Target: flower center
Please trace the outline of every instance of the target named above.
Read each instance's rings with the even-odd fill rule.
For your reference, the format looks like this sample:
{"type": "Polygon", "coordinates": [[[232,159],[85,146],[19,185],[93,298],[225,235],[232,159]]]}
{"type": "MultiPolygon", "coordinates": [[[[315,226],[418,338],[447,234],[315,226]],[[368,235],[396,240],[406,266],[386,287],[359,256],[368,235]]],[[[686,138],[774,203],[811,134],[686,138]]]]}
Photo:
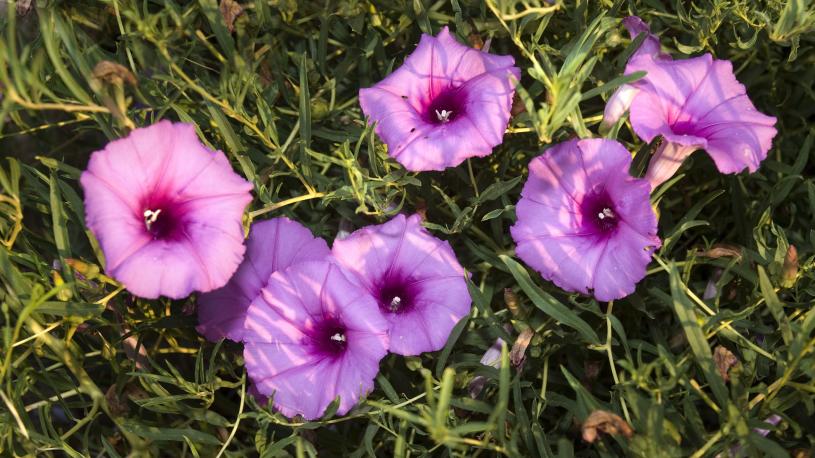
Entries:
{"type": "Polygon", "coordinates": [[[615,209],[613,201],[606,191],[598,192],[586,196],[580,210],[584,219],[584,230],[605,235],[612,233],[618,226],[620,219],[615,209]]]}
{"type": "Polygon", "coordinates": [[[149,232],[152,226],[156,221],[158,217],[162,210],[158,209],[155,211],[149,209],[144,211],[143,215],[144,217],[144,222],[146,227],[149,232]]]}
{"type": "Polygon", "coordinates": [[[328,357],[337,357],[344,353],[348,344],[346,328],[338,319],[330,318],[318,324],[311,333],[311,341],[312,351],[319,356],[328,357]]]}
{"type": "Polygon", "coordinates": [[[596,216],[601,220],[610,219],[616,218],[616,216],[610,208],[606,207],[596,216]]]}
{"type": "Polygon", "coordinates": [[[450,119],[449,119],[453,112],[442,109],[441,111],[436,110],[435,112],[438,120],[443,123],[449,122],[450,119]]]}
{"type": "Polygon", "coordinates": [[[376,296],[381,310],[386,313],[393,313],[397,314],[404,313],[412,309],[415,301],[415,295],[413,289],[408,281],[399,277],[391,276],[381,283],[376,292],[376,296]]]}
{"type": "Polygon", "coordinates": [[[436,95],[430,102],[424,115],[425,120],[430,123],[439,125],[448,123],[465,113],[466,94],[462,91],[455,88],[449,88],[436,95]]]}
{"type": "Polygon", "coordinates": [[[146,231],[156,240],[170,240],[180,238],[183,234],[183,213],[179,205],[167,200],[155,201],[145,203],[141,208],[145,208],[142,214],[143,223],[146,231]]]}

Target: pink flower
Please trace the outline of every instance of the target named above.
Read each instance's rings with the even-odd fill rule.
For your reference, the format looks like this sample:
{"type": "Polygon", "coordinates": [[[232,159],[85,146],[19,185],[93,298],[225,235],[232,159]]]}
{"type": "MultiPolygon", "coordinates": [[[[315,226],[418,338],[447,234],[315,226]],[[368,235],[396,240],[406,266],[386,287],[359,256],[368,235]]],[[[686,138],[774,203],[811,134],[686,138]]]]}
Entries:
{"type": "Polygon", "coordinates": [[[339,396],[338,415],[346,414],[374,386],[373,381],[379,369],[379,361],[388,353],[387,323],[380,313],[375,299],[346,278],[340,267],[330,261],[314,261],[300,263],[272,274],[267,284],[249,306],[244,333],[244,355],[248,374],[254,384],[253,395],[259,399],[258,394],[272,397],[275,408],[288,417],[300,415],[309,420],[319,418],[331,402],[339,396]]]}
{"type": "Polygon", "coordinates": [[[87,225],[97,238],[106,259],[106,272],[139,297],[156,298],[162,295],[176,299],[185,297],[193,291],[206,292],[223,286],[238,267],[245,249],[243,242],[242,213],[251,200],[252,185],[235,173],[222,152],[210,150],[201,144],[192,125],[162,121],[149,127],[136,129],[125,138],[109,142],[104,150],[94,152],[80,181],[84,190],[87,225]]]}
{"type": "Polygon", "coordinates": [[[643,278],[653,250],[662,244],[657,236],[657,220],[649,201],[650,186],[645,180],[633,178],[627,173],[632,159],[628,151],[616,141],[601,139],[570,140],[552,147],[529,164],[529,176],[516,207],[517,223],[510,228],[518,256],[543,276],[565,290],[591,294],[599,300],[608,301],[624,297],[634,291],[636,283],[643,278]]]}
{"type": "Polygon", "coordinates": [[[710,54],[683,60],[672,60],[670,56],[659,51],[659,40],[641,19],[632,16],[623,21],[633,39],[642,32],[649,35],[627,64],[625,75],[645,70],[646,76],[629,85],[622,86],[610,98],[605,109],[603,123],[606,127],[613,124],[629,109],[632,127],[638,136],[648,142],[660,135],[665,139],[652,159],[646,176],[653,188],[669,179],[689,155],[697,149],[706,149],[722,173],[736,173],[746,169],[753,173],[766,156],[776,132],[774,127],[776,119],[758,112],[746,94],[745,87],[737,81],[729,61],[713,59],[710,54]]]}
{"type": "MultiPolygon", "coordinates": [[[[646,34],[646,37],[639,47],[632,56],[632,58],[639,56],[649,56],[657,60],[672,60],[669,54],[661,52],[659,38],[655,35],[651,33],[649,25],[640,18],[636,16],[629,16],[622,21],[632,40],[636,39],[641,34],[646,34]]],[[[639,91],[636,87],[629,84],[624,84],[617,89],[607,102],[604,112],[603,125],[607,128],[615,124],[619,118],[623,116],[629,109],[633,99],[639,91]]],[[[627,68],[625,73],[626,75],[636,72],[627,68]]]]}
{"type": "Polygon", "coordinates": [[[324,239],[314,237],[306,227],[284,217],[253,223],[247,242],[246,256],[236,272],[225,286],[209,293],[201,295],[198,302],[198,331],[211,341],[227,338],[239,342],[243,336],[245,315],[250,303],[260,292],[271,274],[300,262],[322,260],[330,255],[330,251],[324,239]]]}
{"type": "Polygon", "coordinates": [[[398,215],[385,224],[365,227],[353,233],[344,239],[335,241],[332,252],[338,263],[355,275],[356,279],[378,302],[378,306],[389,322],[390,351],[401,355],[417,355],[423,352],[439,350],[444,346],[454,325],[470,312],[471,300],[466,284],[465,273],[448,242],[433,237],[420,224],[421,219],[417,214],[407,218],[403,215],[398,215]]]}
{"type": "Polygon", "coordinates": [[[647,75],[633,84],[639,91],[632,101],[630,116],[632,127],[639,137],[649,142],[660,134],[665,140],[650,162],[646,177],[654,188],[672,176],[687,156],[697,149],[706,149],[721,173],[737,173],[746,168],[753,173],[766,157],[777,131],[774,126],[777,119],[758,112],[746,94],[745,87],[737,81],[729,61],[713,59],[709,53],[699,57],[676,61],[657,61],[647,56],[637,57],[628,64],[627,71],[646,71],[647,75]]]}
{"type": "Polygon", "coordinates": [[[520,80],[520,72],[511,56],[492,55],[460,44],[445,26],[436,37],[423,34],[418,46],[401,67],[373,87],[360,90],[359,97],[362,110],[376,126],[376,132],[388,146],[389,154],[410,171],[440,170],[457,165],[469,157],[482,157],[490,154],[493,148],[501,143],[509,120],[514,92],[514,81],[520,80]]]}

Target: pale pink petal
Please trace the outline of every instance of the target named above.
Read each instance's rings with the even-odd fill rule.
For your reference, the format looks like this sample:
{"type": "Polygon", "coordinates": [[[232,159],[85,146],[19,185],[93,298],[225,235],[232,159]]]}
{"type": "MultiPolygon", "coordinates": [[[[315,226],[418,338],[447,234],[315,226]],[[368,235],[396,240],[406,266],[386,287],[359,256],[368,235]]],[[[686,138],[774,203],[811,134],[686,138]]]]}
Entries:
{"type": "Polygon", "coordinates": [[[313,236],[309,230],[300,224],[283,217],[254,223],[246,243],[247,248],[246,255],[236,272],[225,286],[209,293],[202,294],[198,301],[198,313],[199,325],[196,329],[210,340],[215,341],[225,337],[235,341],[241,341],[245,316],[250,303],[260,292],[272,273],[300,262],[324,259],[330,255],[330,251],[324,240],[313,236]]]}
{"type": "Polygon", "coordinates": [[[471,300],[466,285],[465,273],[449,244],[430,235],[420,224],[421,220],[417,214],[408,218],[400,214],[385,224],[363,228],[343,239],[334,241],[332,252],[337,262],[355,276],[355,280],[377,300],[380,309],[390,322],[391,352],[407,355],[413,355],[442,348],[454,324],[470,312],[471,300]]]}
{"type": "Polygon", "coordinates": [[[251,200],[252,185],[235,173],[222,153],[209,150],[200,143],[192,126],[162,121],[151,126],[133,130],[127,137],[110,142],[103,150],[95,152],[80,179],[85,195],[86,222],[99,241],[106,258],[106,272],[122,283],[134,294],[148,298],[163,296],[180,299],[193,291],[206,292],[224,285],[240,263],[244,252],[241,220],[244,209],[251,200]]]}
{"type": "Polygon", "coordinates": [[[338,265],[328,261],[308,261],[295,264],[271,275],[267,284],[249,306],[245,322],[244,349],[247,371],[259,393],[273,398],[274,407],[287,416],[301,415],[308,420],[319,418],[331,402],[339,396],[340,404],[337,413],[343,416],[357,403],[360,397],[372,389],[381,358],[385,356],[388,347],[387,322],[380,314],[375,299],[349,280],[338,265]]]}
{"type": "Polygon", "coordinates": [[[375,130],[388,146],[388,153],[409,170],[416,171],[440,170],[457,165],[468,158],[486,156],[492,152],[493,147],[501,143],[509,120],[514,92],[514,82],[521,78],[512,56],[496,56],[459,44],[446,27],[435,37],[423,35],[418,46],[401,67],[373,87],[360,90],[359,96],[361,108],[375,126],[375,130]]]}
{"type": "Polygon", "coordinates": [[[601,300],[621,298],[633,291],[637,282],[643,277],[653,247],[660,243],[656,235],[657,221],[649,201],[650,186],[647,181],[632,178],[628,173],[632,156],[616,141],[602,139],[571,140],[551,148],[530,163],[530,175],[523,189],[521,199],[516,206],[517,222],[511,229],[517,256],[540,273],[546,279],[567,290],[590,294],[601,300]],[[608,250],[640,250],[645,254],[633,260],[608,251],[608,250]],[[613,283],[608,281],[609,272],[628,268],[628,274],[616,277],[613,283]],[[635,269],[621,261],[638,263],[635,269]],[[649,241],[646,247],[641,240],[649,241]]]}

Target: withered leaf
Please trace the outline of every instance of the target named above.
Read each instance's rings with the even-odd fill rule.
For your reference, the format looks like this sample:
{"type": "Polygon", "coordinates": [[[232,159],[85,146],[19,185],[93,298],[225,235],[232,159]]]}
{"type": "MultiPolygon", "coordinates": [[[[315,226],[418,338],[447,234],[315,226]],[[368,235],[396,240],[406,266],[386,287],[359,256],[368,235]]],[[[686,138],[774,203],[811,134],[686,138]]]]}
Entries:
{"type": "Polygon", "coordinates": [[[790,245],[784,259],[782,271],[782,286],[788,288],[794,286],[798,273],[799,263],[797,249],[794,245],[790,245]]]}
{"type": "Polygon", "coordinates": [[[513,366],[517,367],[520,366],[524,359],[526,350],[534,335],[534,331],[530,328],[525,328],[519,335],[515,341],[510,352],[509,358],[513,366]]]}
{"type": "Polygon", "coordinates": [[[584,422],[582,426],[582,434],[583,440],[589,443],[593,443],[601,432],[607,434],[614,435],[621,434],[627,438],[630,438],[634,432],[633,428],[624,420],[619,416],[611,412],[600,410],[594,410],[584,422]]]}
{"type": "Polygon", "coordinates": [[[243,13],[244,9],[241,5],[234,0],[221,0],[219,8],[226,25],[230,33],[234,32],[234,23],[237,17],[243,13]]]}
{"type": "Polygon", "coordinates": [[[724,244],[713,244],[708,250],[697,252],[699,256],[711,258],[732,257],[741,260],[742,256],[742,248],[736,245],[724,244]]]}
{"type": "Polygon", "coordinates": [[[713,354],[714,362],[719,373],[725,382],[729,381],[729,370],[740,362],[738,359],[730,350],[725,347],[720,345],[715,348],[713,354]]]}
{"type": "Polygon", "coordinates": [[[137,80],[134,74],[127,68],[117,63],[110,61],[104,60],[97,63],[93,70],[92,76],[96,79],[112,84],[118,84],[127,83],[131,85],[137,85],[137,80]]]}
{"type": "Polygon", "coordinates": [[[116,385],[114,384],[109,387],[105,394],[105,398],[110,412],[112,416],[117,417],[125,415],[129,412],[129,408],[124,392],[121,397],[117,394],[116,385]]]}

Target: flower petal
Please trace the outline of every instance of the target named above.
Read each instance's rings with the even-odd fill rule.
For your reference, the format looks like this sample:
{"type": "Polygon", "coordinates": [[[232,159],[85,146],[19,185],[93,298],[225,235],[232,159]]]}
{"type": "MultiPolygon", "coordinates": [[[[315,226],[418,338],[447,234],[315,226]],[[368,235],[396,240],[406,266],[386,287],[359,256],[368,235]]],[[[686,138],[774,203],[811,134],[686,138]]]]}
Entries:
{"type": "Polygon", "coordinates": [[[200,143],[192,125],[162,121],[148,127],[133,130],[127,137],[110,142],[103,150],[94,153],[80,179],[84,190],[87,225],[99,241],[106,258],[106,271],[136,295],[153,299],[161,295],[180,299],[195,290],[205,292],[224,285],[237,267],[244,253],[241,220],[244,208],[251,200],[252,185],[235,173],[223,153],[210,151],[200,143]],[[153,212],[153,220],[147,221],[148,212],[153,212]]]}
{"type": "Polygon", "coordinates": [[[338,395],[341,399],[338,412],[341,416],[354,406],[361,395],[371,389],[381,359],[388,351],[387,322],[381,315],[373,298],[347,279],[340,267],[330,261],[310,261],[299,263],[272,274],[268,283],[247,310],[244,353],[248,374],[261,394],[273,397],[275,407],[289,417],[300,414],[309,420],[319,418],[327,407],[338,395]],[[317,347],[321,335],[317,330],[326,322],[342,324],[345,347],[338,353],[327,354],[317,347]]]}
{"type": "Polygon", "coordinates": [[[272,273],[300,262],[326,259],[330,255],[330,251],[324,239],[314,237],[309,230],[300,224],[284,217],[253,223],[247,242],[246,255],[238,269],[226,285],[220,289],[201,295],[198,302],[198,313],[199,325],[196,329],[210,340],[215,341],[225,337],[235,341],[240,341],[244,331],[243,327],[246,311],[251,301],[258,295],[272,273]]]}
{"type": "Polygon", "coordinates": [[[398,309],[389,309],[386,304],[379,303],[390,323],[391,351],[398,354],[413,355],[440,349],[444,344],[453,325],[470,312],[471,301],[464,272],[449,244],[430,235],[420,224],[421,219],[417,214],[407,218],[403,215],[398,215],[384,224],[362,228],[344,239],[335,241],[332,251],[337,262],[353,274],[357,282],[370,292],[372,296],[380,300],[387,291],[397,291],[399,300],[404,301],[398,309]]]}

